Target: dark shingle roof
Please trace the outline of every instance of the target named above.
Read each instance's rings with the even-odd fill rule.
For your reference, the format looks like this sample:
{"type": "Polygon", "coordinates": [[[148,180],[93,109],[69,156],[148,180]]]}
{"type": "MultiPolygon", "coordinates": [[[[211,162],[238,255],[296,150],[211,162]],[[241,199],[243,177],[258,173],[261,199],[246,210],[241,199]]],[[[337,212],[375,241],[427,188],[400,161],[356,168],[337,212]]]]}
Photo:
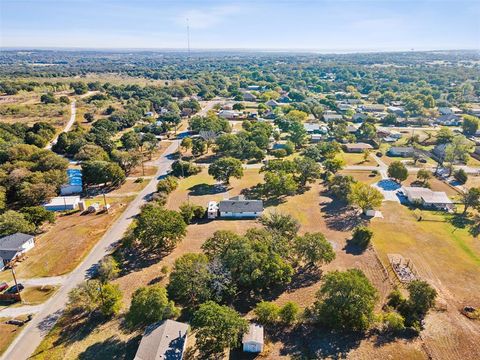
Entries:
{"type": "Polygon", "coordinates": [[[34,236],[22,233],[17,233],[15,234],[9,235],[2,238],[0,238],[0,250],[6,251],[10,250],[21,250],[22,245],[33,237],[34,236]]]}
{"type": "Polygon", "coordinates": [[[219,212],[232,212],[236,213],[245,212],[263,212],[263,200],[247,200],[242,196],[238,196],[227,200],[223,200],[219,202],[219,212]]]}

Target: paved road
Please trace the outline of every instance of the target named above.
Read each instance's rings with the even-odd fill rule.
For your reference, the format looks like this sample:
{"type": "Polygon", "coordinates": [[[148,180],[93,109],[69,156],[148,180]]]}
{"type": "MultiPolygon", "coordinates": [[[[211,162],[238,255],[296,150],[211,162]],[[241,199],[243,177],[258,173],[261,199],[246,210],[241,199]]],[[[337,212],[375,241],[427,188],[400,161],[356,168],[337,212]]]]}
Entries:
{"type": "MultiPolygon", "coordinates": [[[[71,115],[69,120],[65,126],[62,132],[66,132],[70,131],[71,128],[75,122],[76,114],[76,102],[74,99],[71,103],[71,115]]],[[[44,148],[49,149],[51,149],[53,145],[57,142],[59,135],[58,135],[44,148]]]]}
{"type": "Polygon", "coordinates": [[[128,228],[135,215],[139,213],[141,206],[146,202],[145,198],[156,190],[156,187],[159,177],[166,174],[169,170],[173,161],[168,156],[175,152],[179,145],[179,140],[174,140],[161,157],[154,162],[159,166],[155,177],[145,188],[129,205],[125,211],[121,214],[119,219],[111,226],[82,263],[68,275],[65,281],[65,285],[60,288],[58,292],[43,305],[38,313],[13,342],[1,358],[7,360],[13,359],[18,360],[28,359],[61,315],[67,300],[69,291],[87,278],[88,274],[105,255],[108,254],[114,244],[118,242],[128,228]]]}

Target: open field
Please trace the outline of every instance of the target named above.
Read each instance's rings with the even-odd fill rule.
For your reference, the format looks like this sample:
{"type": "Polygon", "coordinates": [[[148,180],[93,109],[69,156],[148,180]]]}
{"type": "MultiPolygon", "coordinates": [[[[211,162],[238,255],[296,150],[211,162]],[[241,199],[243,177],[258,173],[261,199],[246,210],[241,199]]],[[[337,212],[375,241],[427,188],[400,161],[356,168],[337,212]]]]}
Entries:
{"type": "Polygon", "coordinates": [[[342,170],[339,172],[341,175],[345,175],[352,176],[355,180],[368,184],[373,184],[381,180],[381,176],[379,173],[375,174],[371,171],[355,170],[342,170]]]}
{"type": "Polygon", "coordinates": [[[221,185],[217,185],[215,180],[209,175],[207,169],[204,167],[200,173],[181,180],[177,189],[170,195],[166,206],[171,209],[177,209],[184,202],[189,201],[195,204],[206,207],[208,201],[213,200],[217,201],[240,194],[241,190],[251,187],[263,181],[263,175],[259,173],[259,169],[244,169],[244,176],[240,179],[231,178],[230,186],[227,190],[221,185]]]}
{"type": "Polygon", "coordinates": [[[480,275],[480,242],[469,233],[467,228],[456,228],[447,219],[446,215],[423,211],[422,215],[424,220],[418,222],[413,212],[407,208],[393,203],[384,203],[382,210],[385,219],[375,219],[371,222],[374,233],[374,245],[384,264],[388,264],[387,254],[392,253],[400,254],[406,258],[411,259],[420,277],[428,282],[436,288],[439,294],[438,303],[446,305],[446,312],[433,312],[426,317],[426,330],[421,334],[433,358],[444,359],[477,359],[480,355],[478,344],[480,340],[480,323],[469,320],[458,312],[464,305],[480,306],[480,283],[478,279],[480,275]]]}
{"type": "Polygon", "coordinates": [[[67,122],[71,112],[69,111],[70,105],[66,104],[43,104],[38,101],[33,103],[18,103],[2,104],[0,101],[0,114],[1,122],[8,123],[22,123],[30,126],[36,122],[46,122],[57,127],[62,127],[67,122]]]}
{"type": "Polygon", "coordinates": [[[364,158],[364,154],[360,153],[352,153],[342,152],[337,156],[341,159],[344,160],[346,166],[355,165],[372,166],[376,166],[377,164],[373,158],[369,156],[365,162],[364,158]]]}
{"type": "MultiPolygon", "coordinates": [[[[6,318],[0,318],[0,355],[2,355],[7,348],[14,339],[21,331],[22,327],[21,327],[4,323],[11,319],[6,318]]],[[[22,316],[15,319],[21,320],[25,320],[26,316],[22,316]]]]}
{"type": "MultiPolygon", "coordinates": [[[[124,199],[122,203],[113,204],[109,213],[82,215],[78,212],[69,215],[59,216],[56,222],[46,233],[41,235],[36,238],[36,245],[32,250],[28,252],[23,260],[16,265],[16,270],[18,278],[25,278],[55,276],[66,274],[75,268],[79,263],[88,253],[94,245],[125,208],[128,202],[124,199]]],[[[95,202],[104,203],[99,197],[95,202]]]]}

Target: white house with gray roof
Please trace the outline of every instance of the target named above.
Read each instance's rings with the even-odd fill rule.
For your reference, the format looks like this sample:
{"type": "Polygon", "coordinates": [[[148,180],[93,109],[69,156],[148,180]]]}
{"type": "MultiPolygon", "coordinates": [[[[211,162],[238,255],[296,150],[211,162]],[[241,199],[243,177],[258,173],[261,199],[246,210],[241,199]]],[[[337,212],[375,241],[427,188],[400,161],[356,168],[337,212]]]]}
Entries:
{"type": "Polygon", "coordinates": [[[251,200],[247,199],[242,195],[238,195],[240,196],[233,197],[227,200],[223,200],[218,203],[218,207],[221,218],[254,218],[258,217],[262,215],[264,209],[262,200],[251,200]]]}
{"type": "Polygon", "coordinates": [[[16,258],[21,255],[25,253],[34,247],[34,236],[32,235],[21,233],[17,233],[0,238],[0,269],[3,269],[8,263],[16,258]]]}
{"type": "Polygon", "coordinates": [[[153,324],[147,327],[144,333],[138,349],[135,356],[134,360],[181,360],[186,346],[188,326],[187,324],[171,320],[165,320],[165,321],[153,324]]]}

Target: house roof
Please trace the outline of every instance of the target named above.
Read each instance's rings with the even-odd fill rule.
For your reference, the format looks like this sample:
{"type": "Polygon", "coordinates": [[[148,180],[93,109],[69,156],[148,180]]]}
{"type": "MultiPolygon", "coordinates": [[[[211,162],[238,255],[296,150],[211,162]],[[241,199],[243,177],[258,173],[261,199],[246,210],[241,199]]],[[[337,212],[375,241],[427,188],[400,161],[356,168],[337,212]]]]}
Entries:
{"type": "Polygon", "coordinates": [[[17,251],[22,250],[22,245],[31,239],[35,237],[34,236],[27,234],[21,233],[18,233],[10,235],[0,238],[0,250],[5,251],[17,251]]]}
{"type": "Polygon", "coordinates": [[[412,147],[392,147],[388,150],[391,152],[402,153],[410,153],[414,151],[414,148],[412,147]]]}
{"type": "Polygon", "coordinates": [[[320,130],[320,124],[310,123],[304,123],[304,128],[307,132],[311,131],[315,131],[320,130]]]}
{"type": "Polygon", "coordinates": [[[263,212],[263,200],[248,200],[243,196],[237,196],[227,200],[223,200],[219,202],[219,212],[232,212],[236,213],[245,212],[263,212]]]}
{"type": "Polygon", "coordinates": [[[45,206],[50,206],[69,205],[73,205],[79,202],[80,200],[80,196],[58,196],[60,197],[55,197],[51,199],[49,203],[45,204],[45,206]]]}
{"type": "Polygon", "coordinates": [[[69,169],[67,170],[68,184],[71,185],[75,185],[82,186],[82,171],[79,169],[69,169]]]}
{"type": "Polygon", "coordinates": [[[171,320],[166,320],[166,321],[149,325],[145,331],[136,354],[134,360],[177,360],[182,359],[183,351],[187,336],[188,325],[187,324],[171,320]]]}
{"type": "Polygon", "coordinates": [[[445,192],[433,191],[427,188],[417,187],[404,187],[404,190],[407,195],[408,196],[414,199],[422,199],[425,203],[434,204],[453,204],[452,200],[449,199],[445,192]]]}
{"type": "Polygon", "coordinates": [[[264,331],[263,326],[256,324],[249,324],[249,329],[247,333],[243,335],[242,343],[254,342],[263,344],[264,342],[264,331]]]}
{"type": "Polygon", "coordinates": [[[371,149],[373,148],[370,144],[364,143],[348,143],[344,146],[348,149],[371,149]]]}

